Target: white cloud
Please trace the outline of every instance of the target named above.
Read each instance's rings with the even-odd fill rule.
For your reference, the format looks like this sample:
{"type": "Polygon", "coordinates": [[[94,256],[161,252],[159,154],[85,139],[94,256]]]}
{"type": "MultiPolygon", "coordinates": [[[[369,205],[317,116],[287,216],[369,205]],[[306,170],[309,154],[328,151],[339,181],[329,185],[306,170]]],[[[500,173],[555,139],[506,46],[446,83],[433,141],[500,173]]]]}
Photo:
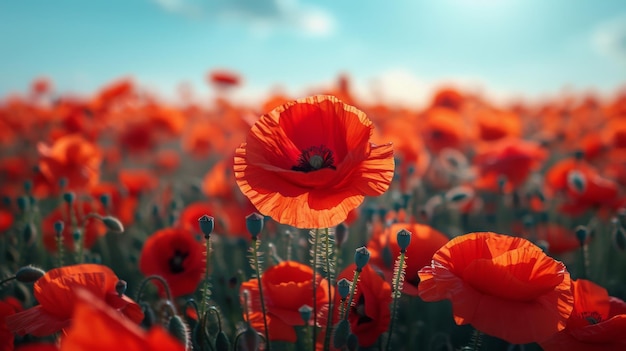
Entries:
{"type": "Polygon", "coordinates": [[[321,8],[300,3],[295,0],[152,0],[165,11],[194,19],[225,20],[238,22],[246,24],[255,35],[266,36],[270,34],[275,30],[282,28],[289,30],[294,30],[299,34],[319,37],[331,35],[336,27],[334,17],[327,11],[321,8]]]}
{"type": "Polygon", "coordinates": [[[450,78],[442,77],[433,78],[420,75],[410,68],[398,66],[390,68],[364,81],[358,81],[353,84],[355,94],[359,100],[385,103],[410,108],[423,108],[431,102],[434,93],[441,87],[452,87],[457,88],[464,92],[482,96],[498,104],[511,101],[516,95],[505,89],[499,89],[480,77],[468,75],[456,75],[450,78]]]}
{"type": "Polygon", "coordinates": [[[619,62],[626,65],[626,16],[622,15],[621,17],[618,17],[603,23],[596,28],[592,34],[592,44],[598,52],[619,62]]]}

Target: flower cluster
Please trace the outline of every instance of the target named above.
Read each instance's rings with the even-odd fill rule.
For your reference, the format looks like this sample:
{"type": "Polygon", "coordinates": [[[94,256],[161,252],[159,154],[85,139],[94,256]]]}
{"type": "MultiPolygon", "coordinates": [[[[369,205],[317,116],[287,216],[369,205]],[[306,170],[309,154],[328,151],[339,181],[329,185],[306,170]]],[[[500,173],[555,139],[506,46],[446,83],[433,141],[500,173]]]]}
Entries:
{"type": "Polygon", "coordinates": [[[355,98],[345,76],[335,88],[299,99],[277,94],[258,106],[247,106],[227,94],[243,80],[234,72],[216,71],[207,76],[216,93],[209,106],[187,99],[177,104],[165,102],[128,79],[116,81],[87,97],[68,96],[55,92],[50,81],[35,81],[30,94],[0,98],[0,225],[0,350],[262,350],[281,349],[316,350],[513,349],[518,346],[532,350],[626,350],[626,257],[626,123],[626,93],[605,99],[589,95],[554,99],[538,104],[520,102],[506,106],[451,88],[439,88],[428,105],[416,110],[355,98]]]}

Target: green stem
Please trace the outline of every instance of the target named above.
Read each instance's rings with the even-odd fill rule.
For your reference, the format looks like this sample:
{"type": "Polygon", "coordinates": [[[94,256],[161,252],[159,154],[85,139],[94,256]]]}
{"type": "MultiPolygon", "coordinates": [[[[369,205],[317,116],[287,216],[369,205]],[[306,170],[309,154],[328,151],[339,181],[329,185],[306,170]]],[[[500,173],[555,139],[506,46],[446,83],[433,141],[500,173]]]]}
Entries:
{"type": "Polygon", "coordinates": [[[317,337],[317,283],[316,279],[317,275],[317,269],[318,261],[317,263],[318,255],[319,229],[316,229],[315,231],[312,252],[313,258],[312,256],[313,262],[312,261],[313,277],[312,291],[313,295],[313,324],[312,337],[313,345],[315,345],[317,337]]]}
{"type": "Polygon", "coordinates": [[[162,285],[166,294],[166,297],[168,301],[172,301],[171,292],[169,286],[164,278],[158,275],[152,275],[147,277],[141,282],[141,283],[137,293],[135,301],[140,302],[141,300],[143,291],[147,285],[147,283],[153,281],[151,280],[156,280],[160,282],[162,285]]]}
{"type": "Polygon", "coordinates": [[[58,258],[57,264],[59,268],[64,266],[64,242],[63,233],[62,233],[56,237],[57,250],[58,255],[57,260],[58,258]]]}
{"type": "Polygon", "coordinates": [[[203,299],[201,307],[201,316],[204,316],[207,311],[211,294],[210,289],[210,280],[209,282],[210,274],[209,276],[210,268],[210,261],[211,243],[210,236],[205,238],[206,255],[204,284],[203,291],[203,299]]]}
{"type": "Polygon", "coordinates": [[[257,238],[253,238],[253,258],[255,266],[256,273],[260,299],[263,318],[264,328],[264,333],[266,341],[266,350],[270,351],[271,347],[270,345],[269,332],[266,312],[261,275],[261,271],[259,262],[258,257],[258,249],[260,244],[257,238]]]}
{"type": "Polygon", "coordinates": [[[588,244],[583,244],[581,247],[581,255],[583,267],[582,276],[583,279],[589,279],[590,275],[590,264],[589,253],[588,244]]]}
{"type": "Polygon", "coordinates": [[[396,272],[395,273],[393,289],[393,300],[392,304],[391,313],[390,325],[388,331],[388,335],[386,349],[387,351],[391,351],[392,337],[395,323],[397,308],[398,301],[401,295],[401,291],[403,287],[401,279],[403,274],[406,249],[402,249],[400,254],[399,261],[396,272]]]}
{"type": "Polygon", "coordinates": [[[347,320],[348,318],[355,292],[361,270],[357,268],[354,273],[353,279],[349,295],[348,303],[346,306],[345,314],[344,315],[344,319],[347,320]]]}
{"type": "Polygon", "coordinates": [[[0,287],[4,284],[8,282],[16,279],[17,278],[16,276],[12,276],[12,277],[7,278],[1,281],[0,282],[0,287]]]}
{"type": "Polygon", "coordinates": [[[332,253],[334,251],[331,245],[329,232],[329,228],[324,228],[324,240],[325,246],[324,250],[325,254],[325,268],[327,273],[328,289],[328,310],[326,327],[324,343],[324,350],[330,350],[330,343],[333,327],[333,305],[332,286],[334,286],[333,281],[333,270],[331,265],[332,253]]]}

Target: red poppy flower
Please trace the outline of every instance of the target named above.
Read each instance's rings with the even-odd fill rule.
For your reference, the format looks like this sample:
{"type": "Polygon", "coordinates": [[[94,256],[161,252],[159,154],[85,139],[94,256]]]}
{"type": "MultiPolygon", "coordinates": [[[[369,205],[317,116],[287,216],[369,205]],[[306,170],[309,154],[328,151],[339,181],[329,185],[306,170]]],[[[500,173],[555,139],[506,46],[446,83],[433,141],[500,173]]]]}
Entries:
{"type": "Polygon", "coordinates": [[[68,327],[77,300],[76,291],[82,288],[88,290],[98,299],[118,310],[135,323],[140,323],[143,319],[143,313],[140,306],[125,295],[119,295],[116,290],[116,285],[119,279],[111,269],[103,265],[91,264],[78,264],[80,265],[67,266],[51,270],[34,283],[34,295],[39,305],[13,315],[6,318],[7,326],[13,331],[21,335],[30,334],[37,336],[45,336],[59,331],[68,327]]]}
{"type": "Polygon", "coordinates": [[[57,184],[62,177],[68,180],[68,189],[77,191],[84,190],[96,184],[99,179],[99,169],[102,158],[99,148],[79,135],[68,135],[57,139],[51,147],[41,142],[37,146],[40,157],[39,164],[39,169],[42,175],[52,184],[57,184]]]}
{"type": "Polygon", "coordinates": [[[505,177],[508,190],[516,189],[525,182],[530,172],[539,167],[541,163],[546,159],[547,153],[539,144],[514,138],[508,138],[491,143],[475,156],[474,163],[480,170],[481,178],[478,183],[477,187],[497,191],[499,178],[505,177]]]}
{"type": "Polygon", "coordinates": [[[129,168],[118,172],[118,178],[120,182],[129,195],[133,197],[137,197],[143,193],[155,190],[159,184],[159,179],[151,172],[149,170],[139,169],[130,170],[129,168]]]}
{"type": "MultiPolygon", "coordinates": [[[[178,219],[180,227],[195,234],[202,234],[199,224],[198,219],[204,215],[208,215],[215,218],[215,224],[214,233],[219,234],[225,234],[224,228],[227,223],[228,218],[225,218],[221,210],[221,206],[208,202],[196,202],[186,206],[181,212],[178,219]]],[[[244,216],[240,221],[245,222],[244,216]]]]}
{"type": "MultiPolygon", "coordinates": [[[[263,290],[265,300],[270,341],[279,341],[295,342],[297,338],[296,333],[293,327],[304,325],[299,309],[304,305],[313,306],[313,270],[309,266],[293,261],[284,261],[264,271],[262,278],[263,290]]],[[[242,297],[244,289],[249,292],[249,321],[254,328],[261,333],[265,331],[259,295],[258,282],[256,278],[243,283],[240,289],[242,297]]],[[[318,315],[322,308],[328,305],[328,283],[318,275],[315,280],[317,299],[316,299],[318,315]]],[[[321,324],[321,318],[318,317],[318,324],[321,324]]]]}
{"type": "Polygon", "coordinates": [[[236,86],[240,84],[241,78],[235,73],[230,71],[224,70],[214,70],[209,74],[208,78],[209,82],[216,86],[223,87],[236,86]]]}
{"type": "Polygon", "coordinates": [[[619,198],[619,187],[617,183],[600,175],[600,173],[592,166],[582,160],[572,159],[568,159],[559,162],[552,167],[546,174],[546,182],[550,188],[555,191],[564,193],[566,196],[566,201],[561,205],[560,211],[575,216],[583,213],[590,208],[606,210],[613,210],[621,206],[621,202],[619,198]]]}
{"type": "Polygon", "coordinates": [[[180,228],[166,228],[153,233],[144,244],[139,263],[139,269],[145,275],[161,275],[167,282],[174,298],[193,293],[196,289],[203,276],[205,268],[205,245],[197,240],[191,231],[180,228]]]}
{"type": "Polygon", "coordinates": [[[573,303],[570,276],[563,263],[556,261],[545,254],[541,249],[525,239],[497,234],[488,233],[471,233],[454,238],[439,250],[433,257],[432,263],[419,271],[420,283],[418,288],[420,297],[426,301],[451,300],[455,322],[459,325],[470,324],[482,332],[505,340],[511,343],[520,344],[542,341],[564,328],[571,312],[573,303]]]}
{"type": "MultiPolygon", "coordinates": [[[[353,299],[354,303],[350,310],[348,317],[351,327],[351,332],[358,337],[358,342],[361,347],[368,347],[373,345],[383,333],[387,331],[391,318],[390,308],[389,307],[392,300],[391,293],[391,285],[384,280],[372,267],[366,265],[360,274],[356,292],[353,299]]],[[[352,281],[356,264],[352,264],[339,274],[338,280],[345,278],[352,281]]],[[[339,296],[337,295],[335,306],[339,307],[339,296]]]]}
{"type": "Polygon", "coordinates": [[[232,200],[234,192],[233,191],[236,186],[234,181],[233,170],[232,172],[233,166],[232,159],[227,160],[222,160],[213,165],[213,166],[205,175],[202,182],[202,191],[208,198],[219,198],[227,200],[232,200]]]}
{"type": "Polygon", "coordinates": [[[57,345],[57,344],[42,342],[30,342],[26,344],[21,344],[18,346],[16,346],[15,351],[58,351],[59,349],[57,345]]]}
{"type": "Polygon", "coordinates": [[[0,351],[13,351],[14,343],[14,334],[7,326],[5,322],[5,318],[18,312],[22,310],[21,303],[16,299],[12,297],[8,297],[1,301],[0,302],[0,351]]]}
{"type": "Polygon", "coordinates": [[[0,209],[0,233],[3,233],[9,229],[13,225],[14,221],[13,213],[10,211],[4,209],[0,209]]]}
{"type": "MultiPolygon", "coordinates": [[[[75,251],[75,241],[73,235],[74,230],[69,212],[69,207],[65,202],[59,207],[45,217],[42,222],[42,236],[44,245],[47,250],[54,253],[58,251],[56,236],[56,232],[54,226],[57,221],[62,221],[64,225],[62,234],[65,247],[70,251],[75,251]]],[[[73,203],[73,209],[77,222],[78,226],[85,225],[81,232],[83,243],[83,247],[89,249],[94,245],[99,237],[106,234],[106,228],[100,220],[87,216],[91,213],[103,214],[102,206],[96,201],[82,201],[73,203]]]]}
{"type": "Polygon", "coordinates": [[[365,196],[377,196],[386,191],[392,179],[394,168],[392,144],[374,145],[369,142],[373,129],[373,123],[361,111],[340,101],[333,96],[314,96],[285,104],[262,116],[251,129],[246,140],[236,151],[234,162],[235,177],[241,190],[262,214],[269,216],[278,222],[301,228],[321,228],[332,227],[344,221],[348,213],[362,202],[365,196]]]}
{"type": "Polygon", "coordinates": [[[415,223],[396,223],[382,231],[375,232],[367,246],[370,251],[370,263],[380,268],[384,273],[385,278],[387,282],[392,283],[394,266],[396,260],[400,253],[400,248],[397,242],[397,233],[403,229],[408,230],[411,234],[411,241],[406,253],[406,270],[405,279],[402,292],[412,296],[417,296],[419,279],[418,272],[421,268],[431,263],[432,255],[450,240],[442,233],[427,225],[415,223]]]}
{"type": "Polygon", "coordinates": [[[545,351],[562,350],[577,351],[626,350],[626,340],[626,303],[616,298],[610,298],[606,289],[587,280],[580,279],[571,283],[574,296],[574,306],[573,311],[565,329],[555,334],[547,340],[539,343],[545,351]]]}
{"type": "Polygon", "coordinates": [[[501,111],[485,108],[477,111],[477,117],[478,137],[483,141],[494,141],[509,137],[518,137],[521,135],[522,127],[522,123],[518,115],[511,112],[501,111]]]}
{"type": "Polygon", "coordinates": [[[439,107],[434,107],[426,112],[426,117],[422,132],[425,144],[430,151],[435,154],[446,148],[461,149],[466,133],[463,125],[464,121],[459,112],[445,108],[439,107]]]}
{"type": "Polygon", "coordinates": [[[160,327],[155,327],[147,331],[123,318],[113,309],[100,301],[88,291],[82,289],[76,293],[78,299],[73,315],[73,320],[65,336],[61,339],[60,351],[108,351],[122,348],[127,351],[141,351],[145,350],[160,351],[184,351],[185,347],[160,327]]]}
{"type": "Polygon", "coordinates": [[[576,250],[580,248],[580,242],[573,231],[557,223],[539,223],[528,231],[523,229],[522,223],[513,223],[513,234],[523,236],[528,239],[531,239],[534,235],[534,239],[538,241],[545,241],[548,245],[548,252],[553,255],[558,255],[576,250]]]}

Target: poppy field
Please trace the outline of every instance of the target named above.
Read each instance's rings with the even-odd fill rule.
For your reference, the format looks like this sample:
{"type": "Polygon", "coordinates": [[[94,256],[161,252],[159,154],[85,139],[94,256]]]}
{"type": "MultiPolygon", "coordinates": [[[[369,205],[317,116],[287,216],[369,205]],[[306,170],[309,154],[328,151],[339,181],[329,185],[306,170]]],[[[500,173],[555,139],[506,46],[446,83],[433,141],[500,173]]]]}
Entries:
{"type": "Polygon", "coordinates": [[[277,94],[255,105],[229,95],[240,83],[240,76],[228,71],[213,71],[207,78],[214,89],[206,104],[184,99],[175,103],[159,98],[131,79],[117,79],[86,97],[58,93],[49,79],[36,79],[27,91],[0,99],[0,350],[193,350],[208,351],[245,350],[566,350],[571,351],[626,350],[626,90],[603,96],[570,92],[535,102],[497,103],[476,93],[449,86],[433,87],[429,103],[418,109],[365,100],[354,95],[349,77],[341,76],[332,88],[300,96],[277,94]]]}

